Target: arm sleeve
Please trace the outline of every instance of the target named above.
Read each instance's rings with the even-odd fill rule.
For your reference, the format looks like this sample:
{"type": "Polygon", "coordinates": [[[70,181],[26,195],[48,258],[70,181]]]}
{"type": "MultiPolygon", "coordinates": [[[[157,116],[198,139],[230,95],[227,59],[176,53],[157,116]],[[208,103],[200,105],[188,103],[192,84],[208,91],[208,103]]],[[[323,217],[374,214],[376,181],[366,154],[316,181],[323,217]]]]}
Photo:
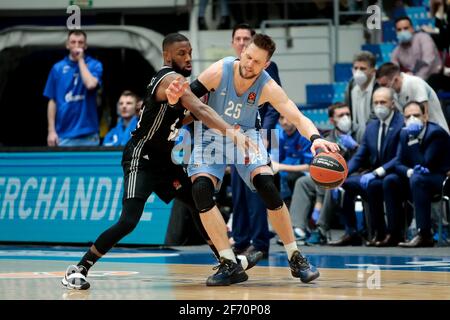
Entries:
{"type": "Polygon", "coordinates": [[[89,70],[93,77],[95,77],[98,81],[98,86],[101,87],[102,85],[102,81],[103,67],[101,62],[98,61],[95,63],[90,67],[89,66],[89,70]]]}
{"type": "Polygon", "coordinates": [[[195,96],[199,98],[204,96],[209,92],[207,88],[197,79],[190,84],[190,88],[192,92],[195,96]]]}
{"type": "Polygon", "coordinates": [[[364,135],[362,143],[358,148],[356,152],[348,162],[348,175],[350,175],[354,172],[355,172],[360,168],[361,168],[365,160],[369,157],[369,153],[368,140],[369,138],[367,132],[367,128],[366,131],[364,135]]]}
{"type": "Polygon", "coordinates": [[[410,96],[409,101],[413,101],[424,102],[429,100],[429,97],[427,93],[427,90],[426,86],[421,83],[419,79],[416,78],[411,84],[410,96]]]}
{"type": "Polygon", "coordinates": [[[428,34],[422,33],[420,35],[420,44],[422,55],[422,59],[416,63],[419,63],[415,68],[416,76],[426,79],[430,74],[431,70],[433,67],[433,63],[436,58],[437,50],[433,41],[431,37],[428,34]]]}
{"type": "Polygon", "coordinates": [[[397,153],[395,158],[396,160],[395,165],[395,169],[394,169],[397,174],[403,177],[407,177],[407,171],[409,168],[403,164],[404,159],[403,158],[403,148],[402,146],[404,142],[404,140],[401,136],[400,141],[400,142],[397,149],[397,153]]]}
{"type": "Polygon", "coordinates": [[[310,149],[312,144],[311,143],[310,141],[303,136],[301,136],[300,141],[299,141],[301,145],[302,150],[303,162],[305,164],[310,164],[313,158],[313,156],[310,149]]]}
{"type": "Polygon", "coordinates": [[[55,67],[53,67],[50,72],[47,80],[46,85],[44,89],[43,95],[48,98],[51,99],[56,100],[56,82],[55,71],[56,73],[55,67]]]}

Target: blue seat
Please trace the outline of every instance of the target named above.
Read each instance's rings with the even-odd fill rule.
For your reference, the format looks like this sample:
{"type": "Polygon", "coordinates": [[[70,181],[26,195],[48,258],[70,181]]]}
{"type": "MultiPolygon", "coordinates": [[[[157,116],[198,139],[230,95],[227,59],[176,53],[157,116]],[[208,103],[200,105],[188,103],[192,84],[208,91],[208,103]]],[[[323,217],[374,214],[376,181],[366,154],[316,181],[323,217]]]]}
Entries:
{"type": "Polygon", "coordinates": [[[412,3],[412,4],[414,7],[423,6],[427,8],[431,7],[430,6],[430,0],[413,0],[412,3]]]}
{"type": "Polygon", "coordinates": [[[338,102],[344,101],[345,97],[345,90],[347,83],[343,82],[339,82],[331,84],[310,84],[306,85],[307,104],[323,104],[327,105],[338,102]]]}
{"type": "Polygon", "coordinates": [[[397,43],[397,37],[396,32],[395,25],[394,21],[390,20],[388,21],[383,21],[382,24],[382,28],[383,42],[386,43],[397,43]]]}
{"type": "Polygon", "coordinates": [[[395,9],[393,15],[394,19],[404,16],[408,16],[411,19],[421,19],[428,18],[428,12],[426,7],[422,6],[416,6],[414,7],[404,7],[395,9]]]}
{"type": "Polygon", "coordinates": [[[316,104],[318,105],[314,105],[298,106],[302,113],[311,120],[314,124],[320,131],[324,131],[332,129],[333,125],[329,122],[328,113],[328,106],[324,104],[316,104]]]}
{"type": "Polygon", "coordinates": [[[353,64],[351,63],[336,63],[334,67],[334,81],[337,82],[348,82],[352,77],[352,70],[353,64]]]}
{"type": "Polygon", "coordinates": [[[367,44],[362,46],[362,50],[366,50],[371,52],[375,55],[377,64],[377,66],[387,62],[390,62],[392,53],[395,48],[396,45],[392,43],[382,43],[380,44],[367,44]]]}

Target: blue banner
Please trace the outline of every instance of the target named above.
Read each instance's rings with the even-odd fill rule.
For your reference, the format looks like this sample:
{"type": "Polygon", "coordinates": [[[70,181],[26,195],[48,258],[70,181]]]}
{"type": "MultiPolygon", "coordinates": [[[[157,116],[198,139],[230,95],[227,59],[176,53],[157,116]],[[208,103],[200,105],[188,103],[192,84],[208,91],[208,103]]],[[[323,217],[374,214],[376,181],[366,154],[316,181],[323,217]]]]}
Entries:
{"type": "MultiPolygon", "coordinates": [[[[122,207],[123,175],[121,164],[122,151],[62,152],[28,152],[0,153],[0,241],[79,243],[93,242],[101,233],[116,222],[120,216],[122,207]]],[[[135,230],[120,242],[130,244],[164,244],[172,204],[167,205],[153,193],[147,201],[141,220],[135,230]]]]}

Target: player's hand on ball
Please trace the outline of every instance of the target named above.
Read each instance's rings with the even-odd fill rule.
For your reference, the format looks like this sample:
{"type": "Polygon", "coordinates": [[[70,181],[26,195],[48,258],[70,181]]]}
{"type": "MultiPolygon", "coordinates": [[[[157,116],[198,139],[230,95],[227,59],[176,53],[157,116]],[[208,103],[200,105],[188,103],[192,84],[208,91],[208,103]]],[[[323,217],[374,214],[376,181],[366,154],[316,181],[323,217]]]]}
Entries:
{"type": "Polygon", "coordinates": [[[184,94],[189,85],[189,84],[182,76],[178,76],[177,78],[170,83],[168,87],[165,91],[169,104],[174,105],[178,102],[179,98],[184,94]]]}
{"type": "Polygon", "coordinates": [[[332,152],[338,152],[339,150],[339,146],[335,143],[331,142],[321,138],[317,138],[319,139],[315,139],[311,147],[311,151],[314,157],[316,154],[318,149],[321,149],[322,151],[327,153],[332,152]]]}

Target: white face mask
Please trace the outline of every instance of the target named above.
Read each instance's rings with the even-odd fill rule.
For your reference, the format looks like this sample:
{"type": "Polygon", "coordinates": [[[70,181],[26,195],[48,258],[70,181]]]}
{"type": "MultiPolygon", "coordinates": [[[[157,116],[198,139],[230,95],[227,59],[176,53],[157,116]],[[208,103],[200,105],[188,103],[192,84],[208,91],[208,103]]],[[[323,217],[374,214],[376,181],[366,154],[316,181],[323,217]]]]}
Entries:
{"type": "Polygon", "coordinates": [[[366,74],[362,71],[361,70],[357,70],[353,72],[353,76],[355,83],[361,87],[364,83],[365,84],[368,78],[366,74]]]}
{"type": "Polygon", "coordinates": [[[374,112],[378,119],[379,119],[383,122],[386,118],[387,119],[391,112],[391,109],[384,105],[379,104],[374,106],[374,112]]]}
{"type": "Polygon", "coordinates": [[[350,131],[352,124],[350,117],[347,115],[346,115],[334,121],[336,122],[336,126],[340,131],[344,133],[348,133],[350,131]]]}

